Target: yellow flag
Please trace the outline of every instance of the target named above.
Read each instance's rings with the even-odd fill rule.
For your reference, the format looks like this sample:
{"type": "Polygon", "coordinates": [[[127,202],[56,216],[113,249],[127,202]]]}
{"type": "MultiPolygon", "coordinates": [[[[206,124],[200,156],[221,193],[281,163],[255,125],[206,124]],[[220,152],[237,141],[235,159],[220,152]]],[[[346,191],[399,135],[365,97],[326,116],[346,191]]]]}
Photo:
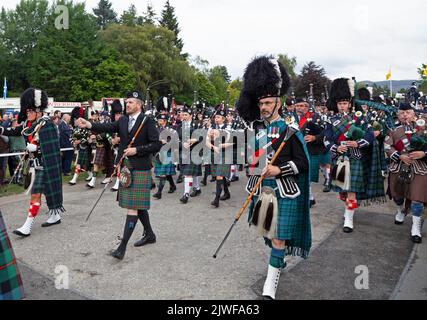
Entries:
{"type": "Polygon", "coordinates": [[[391,76],[391,70],[389,70],[389,71],[386,75],[386,80],[390,80],[391,76]]]}
{"type": "Polygon", "coordinates": [[[426,76],[427,78],[427,66],[426,66],[423,71],[423,76],[426,76]]]}

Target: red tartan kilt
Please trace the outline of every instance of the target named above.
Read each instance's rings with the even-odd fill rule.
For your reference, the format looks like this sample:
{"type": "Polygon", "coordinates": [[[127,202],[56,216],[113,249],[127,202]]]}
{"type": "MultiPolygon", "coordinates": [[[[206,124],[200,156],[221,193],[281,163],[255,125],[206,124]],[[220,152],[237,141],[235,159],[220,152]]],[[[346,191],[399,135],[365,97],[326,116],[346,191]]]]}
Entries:
{"type": "Polygon", "coordinates": [[[104,147],[102,148],[96,148],[96,152],[94,162],[94,164],[100,166],[104,166],[105,154],[105,149],[104,147]]]}

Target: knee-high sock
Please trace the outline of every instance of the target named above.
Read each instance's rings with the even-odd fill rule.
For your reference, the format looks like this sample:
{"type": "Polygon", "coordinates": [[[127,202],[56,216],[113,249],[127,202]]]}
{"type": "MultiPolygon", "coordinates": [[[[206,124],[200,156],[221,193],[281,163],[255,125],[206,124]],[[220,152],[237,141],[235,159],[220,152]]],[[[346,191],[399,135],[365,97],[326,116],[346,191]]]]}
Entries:
{"type": "Polygon", "coordinates": [[[330,182],[330,168],[328,167],[324,169],[325,171],[325,176],[326,184],[329,184],[330,182]]]}
{"type": "Polygon", "coordinates": [[[423,213],[424,207],[423,203],[419,202],[413,201],[411,205],[411,212],[412,216],[419,217],[421,217],[423,213]]]}
{"type": "Polygon", "coordinates": [[[200,190],[199,177],[197,176],[193,176],[193,186],[196,190],[200,190]]]}
{"type": "Polygon", "coordinates": [[[30,206],[28,212],[28,217],[36,218],[35,217],[37,216],[41,206],[41,203],[39,202],[35,202],[31,201],[30,204],[30,206]]]}
{"type": "Polygon", "coordinates": [[[233,177],[235,176],[236,167],[235,165],[231,165],[230,178],[229,176],[230,180],[234,178],[233,177]]]}
{"type": "Polygon", "coordinates": [[[184,180],[184,194],[188,194],[192,191],[191,190],[193,183],[193,178],[191,177],[185,177],[184,180]]]}
{"type": "Polygon", "coordinates": [[[310,182],[309,189],[309,200],[314,200],[314,195],[312,191],[312,185],[310,182]]]}
{"type": "Polygon", "coordinates": [[[117,250],[121,251],[125,250],[128,242],[135,228],[138,218],[137,216],[129,215],[127,215],[122,239],[120,244],[117,250]]]}
{"type": "Polygon", "coordinates": [[[150,223],[149,214],[147,210],[138,210],[138,217],[142,224],[144,228],[144,232],[147,236],[148,235],[154,234],[150,223]]]}
{"type": "Polygon", "coordinates": [[[282,269],[285,268],[286,264],[284,259],[285,257],[285,250],[283,249],[277,249],[273,247],[271,251],[271,254],[269,264],[274,267],[282,269]]]}
{"type": "Polygon", "coordinates": [[[223,180],[216,180],[216,198],[219,198],[221,195],[223,183],[223,180]]]}
{"type": "Polygon", "coordinates": [[[225,193],[229,193],[229,190],[227,185],[227,181],[224,177],[222,181],[223,182],[223,186],[224,190],[225,193]]]}
{"type": "Polygon", "coordinates": [[[170,185],[170,187],[174,187],[175,185],[174,181],[171,175],[167,175],[166,178],[170,185]]]}
{"type": "Polygon", "coordinates": [[[158,193],[161,193],[164,187],[166,180],[166,178],[164,177],[160,177],[160,179],[158,187],[158,193]]]}

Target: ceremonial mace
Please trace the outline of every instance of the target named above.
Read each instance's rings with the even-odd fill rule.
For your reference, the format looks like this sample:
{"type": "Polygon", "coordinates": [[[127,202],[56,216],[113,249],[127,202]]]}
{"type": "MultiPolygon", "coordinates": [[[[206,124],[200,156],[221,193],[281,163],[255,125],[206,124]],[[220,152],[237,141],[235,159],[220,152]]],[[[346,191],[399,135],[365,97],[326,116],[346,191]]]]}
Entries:
{"type": "MultiPolygon", "coordinates": [[[[118,169],[119,169],[125,157],[124,153],[120,160],[115,167],[114,170],[107,183],[104,187],[101,194],[90,212],[87,217],[85,221],[86,222],[87,222],[97,205],[105,191],[115,175],[117,176],[118,169]]],[[[139,134],[145,124],[146,121],[151,113],[151,110],[145,113],[145,117],[131,141],[127,148],[131,148],[135,140],[139,134]]]]}
{"type": "MultiPolygon", "coordinates": [[[[257,191],[265,177],[264,173],[260,178],[257,183],[254,187],[236,216],[234,221],[215,253],[214,252],[213,258],[216,258],[218,253],[229,236],[232,230],[239,220],[250,202],[256,191],[257,191]]],[[[288,126],[288,129],[284,138],[279,147],[275,153],[271,161],[270,160],[270,165],[274,163],[277,158],[284,147],[286,143],[291,137],[294,133],[299,130],[291,126],[288,126]]]]}

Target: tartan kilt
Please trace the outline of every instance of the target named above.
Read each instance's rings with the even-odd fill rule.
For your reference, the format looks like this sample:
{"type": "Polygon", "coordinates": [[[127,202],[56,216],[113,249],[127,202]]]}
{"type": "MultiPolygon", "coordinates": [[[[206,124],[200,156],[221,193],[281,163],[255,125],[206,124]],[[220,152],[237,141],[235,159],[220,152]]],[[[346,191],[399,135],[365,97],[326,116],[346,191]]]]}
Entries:
{"type": "Polygon", "coordinates": [[[329,152],[326,152],[326,153],[315,155],[310,154],[310,170],[311,168],[310,175],[310,182],[319,182],[319,173],[320,165],[324,165],[332,163],[331,162],[331,157],[329,152]]]}
{"type": "Polygon", "coordinates": [[[131,178],[132,180],[130,185],[127,189],[120,185],[118,195],[119,206],[123,208],[135,210],[150,210],[151,182],[152,184],[151,170],[131,170],[131,178]]]}
{"type": "Polygon", "coordinates": [[[22,280],[17,264],[16,260],[11,243],[9,239],[4,221],[0,211],[0,300],[19,300],[25,297],[22,280]]]}
{"type": "Polygon", "coordinates": [[[216,177],[229,177],[231,172],[231,165],[219,164],[215,164],[211,165],[211,174],[216,177]]]}
{"type": "Polygon", "coordinates": [[[37,194],[41,193],[44,194],[44,171],[40,170],[36,170],[35,173],[35,178],[34,183],[31,190],[31,194],[37,194]]]}
{"type": "Polygon", "coordinates": [[[81,166],[82,167],[88,167],[89,161],[89,151],[88,149],[82,150],[84,149],[79,149],[78,151],[77,160],[77,164],[81,166]]]}
{"type": "Polygon", "coordinates": [[[191,164],[181,164],[180,169],[181,169],[180,172],[183,176],[202,176],[202,167],[201,165],[191,164]]]}
{"type": "Polygon", "coordinates": [[[163,164],[160,162],[156,161],[154,164],[154,173],[156,177],[163,176],[172,175],[176,175],[176,166],[173,164],[163,164]]]}
{"type": "MultiPolygon", "coordinates": [[[[301,195],[294,199],[285,198],[281,198],[277,187],[277,183],[275,179],[264,179],[261,186],[268,186],[276,190],[276,195],[278,203],[278,213],[275,239],[282,240],[286,240],[286,255],[298,255],[304,258],[306,258],[311,247],[311,226],[309,214],[308,184],[303,181],[307,179],[307,175],[301,174],[298,177],[298,184],[301,190],[301,195]]],[[[254,196],[251,201],[249,212],[249,221],[251,221],[255,205],[258,200],[258,197],[254,196]]],[[[265,238],[266,244],[271,247],[272,244],[270,239],[265,238]]]]}
{"type": "Polygon", "coordinates": [[[106,152],[105,147],[99,148],[97,146],[96,151],[94,162],[94,164],[100,166],[104,166],[105,152],[106,152]]]}
{"type": "MultiPolygon", "coordinates": [[[[365,177],[366,173],[364,169],[363,162],[363,158],[359,160],[354,159],[350,158],[349,160],[350,164],[350,190],[342,190],[340,187],[336,186],[332,183],[332,187],[333,191],[338,192],[366,193],[366,181],[365,177]]],[[[334,160],[334,165],[336,162],[334,160]]]]}

